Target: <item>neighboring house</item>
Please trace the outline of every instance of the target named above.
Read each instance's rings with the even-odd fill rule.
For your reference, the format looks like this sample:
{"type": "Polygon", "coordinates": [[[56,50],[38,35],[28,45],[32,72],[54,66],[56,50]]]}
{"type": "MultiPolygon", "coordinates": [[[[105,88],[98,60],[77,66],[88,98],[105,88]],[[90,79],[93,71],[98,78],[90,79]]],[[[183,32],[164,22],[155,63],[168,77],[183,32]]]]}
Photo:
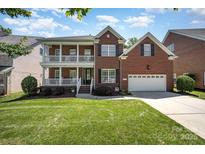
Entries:
{"type": "MultiPolygon", "coordinates": [[[[31,48],[32,52],[29,54],[25,56],[19,56],[15,58],[8,57],[5,53],[0,52],[0,86],[3,91],[4,94],[8,94],[10,93],[22,91],[21,86],[21,82],[23,78],[31,74],[33,76],[38,80],[38,84],[41,85],[42,78],[41,73],[42,75],[42,69],[40,65],[41,58],[40,49],[42,50],[42,48],[39,42],[36,40],[40,38],[41,37],[26,36],[27,38],[25,45],[31,48]]],[[[14,44],[19,43],[20,39],[24,37],[25,36],[13,35],[9,35],[3,34],[1,31],[0,42],[4,42],[10,44],[14,44]]]]}
{"type": "Polygon", "coordinates": [[[196,77],[196,88],[203,89],[205,89],[205,28],[200,28],[202,29],[181,29],[169,30],[166,35],[163,41],[164,45],[168,47],[178,58],[174,61],[174,78],[175,78],[180,75],[188,73],[194,74],[196,77]]]}
{"type": "Polygon", "coordinates": [[[59,37],[40,39],[44,48],[43,60],[41,64],[43,68],[43,86],[77,86],[77,93],[81,91],[81,87],[84,91],[86,86],[88,90],[93,86],[95,88],[101,85],[108,85],[113,86],[116,90],[141,91],[168,91],[172,90],[173,80],[173,60],[176,56],[171,52],[152,35],[153,34],[148,33],[140,39],[138,41],[133,47],[123,53],[123,46],[125,39],[118,33],[115,30],[108,26],[95,36],[90,35],[86,36],[59,37]]]}

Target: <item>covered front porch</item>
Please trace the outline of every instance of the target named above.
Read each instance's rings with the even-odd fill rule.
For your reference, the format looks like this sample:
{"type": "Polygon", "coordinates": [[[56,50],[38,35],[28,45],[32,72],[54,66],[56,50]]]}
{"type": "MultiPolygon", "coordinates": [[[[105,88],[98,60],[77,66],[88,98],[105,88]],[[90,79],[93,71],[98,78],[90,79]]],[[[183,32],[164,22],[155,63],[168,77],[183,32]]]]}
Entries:
{"type": "Polygon", "coordinates": [[[66,86],[85,85],[89,85],[94,81],[92,81],[94,77],[94,70],[93,68],[79,67],[43,67],[43,86],[66,86]]]}

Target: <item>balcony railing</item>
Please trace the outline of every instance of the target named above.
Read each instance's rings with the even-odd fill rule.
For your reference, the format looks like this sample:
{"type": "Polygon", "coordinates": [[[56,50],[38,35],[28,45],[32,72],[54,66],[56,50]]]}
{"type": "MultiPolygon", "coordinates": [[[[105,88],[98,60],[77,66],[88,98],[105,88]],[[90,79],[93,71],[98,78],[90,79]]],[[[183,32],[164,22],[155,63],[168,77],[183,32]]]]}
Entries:
{"type": "Polygon", "coordinates": [[[60,80],[59,78],[51,78],[47,79],[44,79],[44,85],[52,86],[56,86],[63,85],[61,86],[66,85],[76,85],[77,83],[77,78],[65,78],[60,80]]]}
{"type": "Polygon", "coordinates": [[[94,56],[85,56],[87,55],[81,56],[80,54],[79,58],[79,62],[93,62],[94,60],[94,56]]]}
{"type": "Polygon", "coordinates": [[[85,62],[93,62],[94,60],[94,56],[92,55],[78,55],[80,56],[72,55],[62,55],[61,59],[60,56],[50,55],[48,56],[44,56],[43,58],[43,62],[48,63],[56,62],[57,63],[63,62],[64,63],[73,63],[82,62],[80,63],[85,62]]]}

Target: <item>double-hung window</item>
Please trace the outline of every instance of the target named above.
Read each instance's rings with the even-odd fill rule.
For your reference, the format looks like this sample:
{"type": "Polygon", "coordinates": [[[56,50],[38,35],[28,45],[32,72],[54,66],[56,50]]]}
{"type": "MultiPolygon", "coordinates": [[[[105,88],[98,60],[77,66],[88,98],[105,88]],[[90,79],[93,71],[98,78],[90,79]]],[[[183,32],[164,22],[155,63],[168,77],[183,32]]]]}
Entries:
{"type": "Polygon", "coordinates": [[[57,63],[60,59],[60,49],[55,49],[55,52],[54,61],[57,61],[57,63]]]}
{"type": "Polygon", "coordinates": [[[166,47],[172,52],[176,51],[175,50],[174,45],[174,43],[171,44],[166,47]]]}
{"type": "Polygon", "coordinates": [[[144,56],[151,56],[151,44],[144,44],[144,56]]]}
{"type": "Polygon", "coordinates": [[[114,69],[102,69],[101,72],[101,82],[104,83],[116,83],[116,70],[114,69]]]}
{"type": "Polygon", "coordinates": [[[109,56],[113,57],[116,56],[116,45],[101,45],[101,56],[109,56]]]}
{"type": "Polygon", "coordinates": [[[55,69],[55,75],[54,73],[55,77],[54,75],[55,78],[59,78],[60,74],[59,69],[55,69]]]}
{"type": "Polygon", "coordinates": [[[77,53],[77,50],[75,49],[70,49],[69,51],[70,57],[70,61],[76,61],[77,59],[77,55],[76,57],[77,53]]]}

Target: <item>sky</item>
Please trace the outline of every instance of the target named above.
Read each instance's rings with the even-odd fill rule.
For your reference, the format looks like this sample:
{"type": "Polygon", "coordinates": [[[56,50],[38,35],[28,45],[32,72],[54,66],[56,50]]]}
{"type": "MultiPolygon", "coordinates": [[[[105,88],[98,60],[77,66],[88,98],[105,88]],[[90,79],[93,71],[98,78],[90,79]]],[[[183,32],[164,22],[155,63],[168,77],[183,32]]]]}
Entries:
{"type": "Polygon", "coordinates": [[[126,39],[134,37],[141,38],[145,33],[150,32],[156,36],[161,42],[169,29],[199,28],[205,28],[205,9],[179,9],[178,11],[174,11],[171,9],[129,9],[112,9],[108,8],[104,9],[92,9],[82,21],[79,21],[76,16],[70,17],[66,17],[63,10],[51,8],[49,9],[28,9],[32,11],[32,17],[28,18],[13,18],[13,19],[6,15],[0,15],[0,25],[12,29],[13,34],[20,35],[27,35],[47,37],[71,36],[78,35],[88,35],[90,34],[95,35],[101,31],[105,27],[109,25],[113,28],[126,39]]]}

